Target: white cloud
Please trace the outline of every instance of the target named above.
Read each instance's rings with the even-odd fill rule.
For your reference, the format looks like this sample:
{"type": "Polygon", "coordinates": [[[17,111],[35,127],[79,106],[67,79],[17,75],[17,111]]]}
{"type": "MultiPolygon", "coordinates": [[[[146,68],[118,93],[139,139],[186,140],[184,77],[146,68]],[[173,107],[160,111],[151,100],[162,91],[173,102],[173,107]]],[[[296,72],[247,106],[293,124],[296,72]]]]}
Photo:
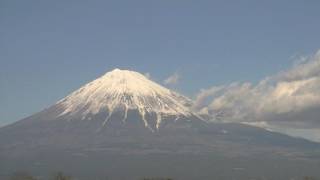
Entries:
{"type": "Polygon", "coordinates": [[[220,91],[225,87],[223,86],[219,86],[217,87],[212,87],[208,89],[204,89],[200,90],[200,93],[196,96],[194,108],[197,109],[201,109],[205,107],[207,102],[211,100],[212,100],[213,95],[217,94],[220,91]]]}
{"type": "Polygon", "coordinates": [[[201,90],[196,99],[194,108],[202,112],[206,112],[211,115],[224,121],[241,122],[249,122],[253,123],[266,122],[274,127],[278,127],[278,130],[282,130],[285,128],[291,128],[295,129],[300,128],[308,129],[315,128],[320,128],[320,51],[314,55],[305,59],[291,68],[276,75],[268,77],[260,82],[256,85],[249,83],[234,83],[229,85],[217,87],[213,87],[205,90],[201,90]]]}
{"type": "Polygon", "coordinates": [[[177,72],[176,72],[170,76],[166,79],[164,80],[164,84],[167,85],[174,85],[178,83],[180,79],[180,74],[177,72]]]}
{"type": "Polygon", "coordinates": [[[151,74],[148,72],[143,75],[148,79],[151,79],[151,74]]]}
{"type": "Polygon", "coordinates": [[[308,57],[301,57],[300,59],[300,63],[295,65],[292,69],[288,70],[283,72],[278,75],[279,80],[286,81],[294,81],[307,79],[311,77],[319,77],[320,75],[320,49],[314,56],[308,57]]]}

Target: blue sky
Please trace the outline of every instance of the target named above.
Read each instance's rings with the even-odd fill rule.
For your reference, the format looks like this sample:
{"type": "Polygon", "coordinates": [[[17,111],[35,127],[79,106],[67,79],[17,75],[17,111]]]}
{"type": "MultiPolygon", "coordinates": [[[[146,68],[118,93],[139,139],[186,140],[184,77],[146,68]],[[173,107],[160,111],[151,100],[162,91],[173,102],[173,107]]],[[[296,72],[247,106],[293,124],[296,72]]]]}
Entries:
{"type": "Polygon", "coordinates": [[[13,122],[49,106],[80,86],[115,68],[130,69],[144,73],[148,72],[155,81],[161,82],[176,71],[182,78],[173,88],[192,98],[200,89],[236,81],[244,81],[257,82],[268,75],[276,73],[291,66],[297,57],[314,53],[319,49],[320,35],[319,10],[320,2],[315,0],[303,1],[294,0],[272,1],[197,1],[177,0],[115,1],[30,1],[2,0],[0,4],[0,124],[13,122]]]}

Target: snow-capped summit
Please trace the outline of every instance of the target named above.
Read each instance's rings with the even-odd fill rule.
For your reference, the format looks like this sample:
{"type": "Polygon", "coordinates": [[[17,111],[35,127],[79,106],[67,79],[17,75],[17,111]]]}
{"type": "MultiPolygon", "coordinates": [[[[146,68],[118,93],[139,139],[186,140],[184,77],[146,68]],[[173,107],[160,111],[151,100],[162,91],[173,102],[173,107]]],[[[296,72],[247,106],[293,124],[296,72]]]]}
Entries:
{"type": "Polygon", "coordinates": [[[85,119],[90,115],[94,115],[105,110],[108,114],[103,123],[103,125],[107,125],[108,121],[115,112],[122,112],[122,121],[126,121],[128,113],[128,110],[137,110],[144,122],[145,126],[151,129],[158,129],[162,121],[163,117],[170,117],[176,119],[190,117],[198,117],[189,108],[192,102],[187,98],[164,87],[150,80],[146,77],[138,72],[126,70],[115,69],[112,71],[107,73],[101,77],[85,85],[57,103],[58,106],[63,109],[62,113],[58,116],[77,116],[81,119],[85,119]],[[146,114],[154,114],[156,118],[155,128],[151,127],[146,118],[146,114]]]}

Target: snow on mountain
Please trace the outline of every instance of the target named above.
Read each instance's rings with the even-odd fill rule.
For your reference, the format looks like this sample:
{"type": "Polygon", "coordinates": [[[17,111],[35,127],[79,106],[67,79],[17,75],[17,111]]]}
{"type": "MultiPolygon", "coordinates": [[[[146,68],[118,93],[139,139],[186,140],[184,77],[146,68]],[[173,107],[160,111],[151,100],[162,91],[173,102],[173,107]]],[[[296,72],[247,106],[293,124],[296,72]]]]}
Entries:
{"type": "Polygon", "coordinates": [[[191,117],[191,116],[200,118],[188,108],[190,107],[192,103],[189,99],[162,86],[150,80],[143,75],[137,72],[125,70],[116,69],[107,73],[101,77],[87,84],[69,95],[65,98],[59,101],[56,105],[63,108],[63,112],[58,116],[80,116],[81,119],[85,119],[89,115],[96,114],[102,111],[107,111],[108,115],[102,125],[106,125],[113,114],[115,112],[123,111],[123,122],[127,119],[128,110],[137,110],[144,122],[145,126],[151,128],[146,119],[146,114],[156,113],[156,128],[158,129],[162,121],[164,116],[172,116],[176,118],[176,120],[182,117],[191,117]]]}

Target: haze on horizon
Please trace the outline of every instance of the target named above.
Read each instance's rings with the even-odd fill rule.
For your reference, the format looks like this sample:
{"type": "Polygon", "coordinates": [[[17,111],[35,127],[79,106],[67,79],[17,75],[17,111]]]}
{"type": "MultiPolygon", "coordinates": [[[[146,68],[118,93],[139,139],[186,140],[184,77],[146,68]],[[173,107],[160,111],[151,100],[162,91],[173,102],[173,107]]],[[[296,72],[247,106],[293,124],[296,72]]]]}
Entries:
{"type": "Polygon", "coordinates": [[[246,123],[296,136],[300,136],[316,141],[320,141],[319,129],[320,105],[320,62],[319,39],[320,25],[318,21],[320,14],[318,8],[320,3],[316,1],[278,1],[258,2],[250,1],[242,2],[220,1],[128,1],[124,2],[114,1],[103,2],[99,1],[77,1],[77,3],[61,1],[50,2],[5,0],[0,3],[0,60],[1,64],[0,69],[0,125],[9,124],[51,105],[82,85],[115,68],[128,69],[143,73],[151,79],[192,98],[195,102],[195,110],[215,116],[223,115],[225,121],[246,123]]]}

